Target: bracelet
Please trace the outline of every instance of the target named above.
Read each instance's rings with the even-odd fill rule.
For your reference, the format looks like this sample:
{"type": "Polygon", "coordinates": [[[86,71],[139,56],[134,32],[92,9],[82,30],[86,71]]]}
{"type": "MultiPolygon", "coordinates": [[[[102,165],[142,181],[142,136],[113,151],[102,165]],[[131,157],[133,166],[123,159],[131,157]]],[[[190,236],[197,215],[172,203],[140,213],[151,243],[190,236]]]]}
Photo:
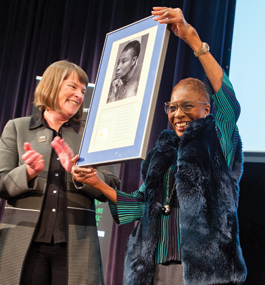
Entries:
{"type": "Polygon", "coordinates": [[[198,57],[202,54],[205,53],[210,50],[210,48],[208,44],[204,42],[202,43],[202,47],[199,51],[195,52],[194,53],[195,56],[198,57]]]}
{"type": "MultiPolygon", "coordinates": [[[[79,186],[77,185],[75,180],[74,179],[72,175],[72,181],[76,189],[80,189],[79,190],[84,188],[84,184],[82,183],[79,184],[82,186],[79,186]]],[[[77,183],[79,183],[78,181],[77,183]]]]}

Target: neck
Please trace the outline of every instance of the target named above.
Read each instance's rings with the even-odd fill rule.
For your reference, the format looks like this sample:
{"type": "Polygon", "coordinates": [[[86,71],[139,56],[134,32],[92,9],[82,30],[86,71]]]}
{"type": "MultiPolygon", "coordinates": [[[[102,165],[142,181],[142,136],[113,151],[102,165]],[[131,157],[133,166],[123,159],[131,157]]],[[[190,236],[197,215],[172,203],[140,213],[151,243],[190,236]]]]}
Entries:
{"type": "Polygon", "coordinates": [[[58,132],[60,128],[63,124],[69,120],[69,118],[66,118],[64,117],[59,113],[51,109],[45,109],[44,113],[44,117],[46,120],[50,128],[54,129],[57,133],[58,132]]]}

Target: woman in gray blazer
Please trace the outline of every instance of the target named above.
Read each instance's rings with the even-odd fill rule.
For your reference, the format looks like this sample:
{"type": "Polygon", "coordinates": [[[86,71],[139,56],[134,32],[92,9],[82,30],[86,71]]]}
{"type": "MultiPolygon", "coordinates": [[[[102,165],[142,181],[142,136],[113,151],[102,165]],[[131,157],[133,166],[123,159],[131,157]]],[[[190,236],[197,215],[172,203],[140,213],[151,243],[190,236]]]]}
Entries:
{"type": "MultiPolygon", "coordinates": [[[[0,198],[5,199],[6,204],[0,228],[0,268],[1,284],[61,284],[104,284],[99,244],[95,219],[95,211],[94,198],[106,202],[105,196],[95,189],[87,185],[78,187],[72,180],[71,172],[71,166],[66,163],[79,149],[85,123],[81,121],[84,95],[88,81],[86,73],[78,66],[67,61],[58,61],[49,66],[44,73],[40,82],[35,91],[35,103],[39,108],[39,112],[33,116],[14,119],[9,121],[6,125],[0,140],[0,198]],[[62,140],[74,151],[67,153],[68,159],[55,151],[62,140]]],[[[113,166],[104,166],[97,169],[98,173],[102,180],[115,189],[119,182],[113,166]]]]}

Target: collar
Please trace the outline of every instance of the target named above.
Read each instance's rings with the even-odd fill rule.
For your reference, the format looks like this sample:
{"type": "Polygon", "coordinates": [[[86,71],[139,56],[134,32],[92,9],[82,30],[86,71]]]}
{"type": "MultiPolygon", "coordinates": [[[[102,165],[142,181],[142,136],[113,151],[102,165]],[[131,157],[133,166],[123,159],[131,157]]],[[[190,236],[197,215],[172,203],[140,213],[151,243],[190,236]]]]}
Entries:
{"type": "Polygon", "coordinates": [[[207,128],[214,122],[213,116],[214,115],[210,114],[204,118],[200,118],[191,122],[184,133],[181,139],[181,143],[184,141],[189,141],[193,139],[202,131],[207,128]]]}
{"type": "MultiPolygon", "coordinates": [[[[48,125],[43,115],[44,111],[40,111],[33,115],[32,115],[30,120],[29,127],[30,130],[36,129],[42,126],[48,127],[48,125]]],[[[74,130],[77,134],[79,132],[80,126],[80,122],[75,121],[73,118],[70,118],[67,123],[66,121],[62,126],[66,126],[70,125],[74,130]]]]}

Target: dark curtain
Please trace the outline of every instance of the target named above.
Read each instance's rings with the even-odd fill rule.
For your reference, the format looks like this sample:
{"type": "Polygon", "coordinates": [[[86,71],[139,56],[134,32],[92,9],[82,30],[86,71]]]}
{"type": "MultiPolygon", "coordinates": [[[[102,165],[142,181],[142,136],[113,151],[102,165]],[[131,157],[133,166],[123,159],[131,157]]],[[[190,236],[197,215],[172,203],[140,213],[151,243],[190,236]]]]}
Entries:
{"type": "MultiPolygon", "coordinates": [[[[37,75],[42,75],[47,66],[56,60],[67,59],[79,65],[87,72],[90,82],[95,82],[105,38],[107,33],[143,18],[149,16],[153,6],[181,7],[188,22],[196,28],[202,40],[208,43],[214,56],[228,74],[229,66],[235,9],[235,0],[156,0],[51,0],[0,0],[0,94],[1,98],[0,113],[0,132],[9,119],[24,116],[31,114],[35,85],[37,75]]],[[[151,133],[148,149],[153,147],[158,135],[163,129],[168,128],[167,118],[163,110],[163,103],[169,100],[172,88],[181,78],[192,77],[203,79],[204,73],[198,60],[188,46],[171,33],[151,133]]],[[[113,229],[106,275],[106,284],[122,284],[123,263],[126,240],[135,224],[130,224],[119,227],[113,224],[113,229]]],[[[140,172],[140,161],[122,163],[120,177],[122,181],[121,190],[131,192],[139,188],[141,183],[140,172]]]]}

